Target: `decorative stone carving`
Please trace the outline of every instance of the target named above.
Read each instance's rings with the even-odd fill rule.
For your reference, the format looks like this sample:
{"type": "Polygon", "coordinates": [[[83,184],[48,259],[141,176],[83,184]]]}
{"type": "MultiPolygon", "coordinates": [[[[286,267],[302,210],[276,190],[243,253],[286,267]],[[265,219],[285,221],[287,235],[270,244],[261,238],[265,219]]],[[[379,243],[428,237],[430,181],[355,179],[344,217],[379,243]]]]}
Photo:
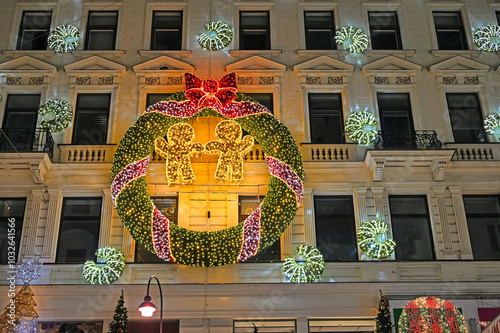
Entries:
{"type": "Polygon", "coordinates": [[[447,162],[445,161],[439,161],[435,160],[431,165],[431,169],[433,173],[434,179],[436,181],[440,181],[444,180],[445,173],[447,165],[447,162]]]}
{"type": "Polygon", "coordinates": [[[30,168],[32,172],[33,176],[33,181],[34,179],[35,184],[44,184],[44,177],[45,175],[40,168],[39,164],[30,164],[30,168]]]}
{"type": "Polygon", "coordinates": [[[178,77],[168,77],[166,83],[168,85],[182,85],[182,77],[180,76],[178,77]]]}
{"type": "Polygon", "coordinates": [[[479,77],[475,76],[473,77],[465,77],[464,80],[464,84],[467,85],[475,85],[479,84],[479,77]]]}
{"type": "Polygon", "coordinates": [[[328,81],[327,83],[331,85],[341,85],[345,82],[344,81],[342,76],[336,76],[334,77],[328,77],[328,81]]]}
{"type": "Polygon", "coordinates": [[[389,85],[390,83],[389,78],[387,77],[375,77],[374,80],[375,84],[384,85],[389,85]]]}
{"type": "Polygon", "coordinates": [[[160,82],[160,77],[146,77],[145,80],[146,85],[158,85],[162,84],[160,82]]]}
{"type": "Polygon", "coordinates": [[[458,83],[458,81],[456,77],[443,77],[443,84],[448,85],[457,85],[458,83]]]}
{"type": "Polygon", "coordinates": [[[321,84],[321,78],[319,77],[306,77],[306,84],[318,85],[321,84]]]}
{"type": "Polygon", "coordinates": [[[112,85],[113,83],[113,78],[112,76],[110,77],[99,77],[97,83],[99,85],[112,85]]]}
{"type": "Polygon", "coordinates": [[[396,77],[396,84],[399,85],[407,85],[411,84],[411,78],[409,77],[396,77]]]}
{"type": "Polygon", "coordinates": [[[21,85],[21,78],[19,77],[7,77],[6,80],[6,84],[9,85],[21,85]]]}
{"type": "Polygon", "coordinates": [[[76,77],[76,84],[79,85],[91,85],[91,78],[89,77],[76,77]]]}
{"type": "Polygon", "coordinates": [[[261,77],[259,80],[259,85],[270,85],[274,84],[274,77],[261,77]]]}
{"type": "Polygon", "coordinates": [[[253,84],[253,80],[252,77],[238,77],[238,84],[241,85],[251,85],[253,84]]]}
{"type": "Polygon", "coordinates": [[[382,181],[383,174],[384,168],[384,162],[378,162],[376,160],[373,169],[373,181],[378,182],[382,181]]]}
{"type": "Polygon", "coordinates": [[[28,85],[43,85],[44,81],[44,78],[42,77],[30,77],[28,81],[28,85]]]}

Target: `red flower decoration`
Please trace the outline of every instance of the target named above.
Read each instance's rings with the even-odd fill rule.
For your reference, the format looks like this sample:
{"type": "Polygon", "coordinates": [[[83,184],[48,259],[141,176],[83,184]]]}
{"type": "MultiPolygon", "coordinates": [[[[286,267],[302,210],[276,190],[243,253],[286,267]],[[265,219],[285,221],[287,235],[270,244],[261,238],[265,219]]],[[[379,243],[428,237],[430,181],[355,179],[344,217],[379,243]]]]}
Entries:
{"type": "Polygon", "coordinates": [[[236,83],[236,77],[235,73],[231,73],[218,80],[208,79],[210,80],[201,81],[196,75],[187,73],[185,76],[185,95],[191,102],[195,104],[197,108],[210,107],[214,108],[220,111],[227,105],[233,101],[236,97],[237,86],[236,83]]]}

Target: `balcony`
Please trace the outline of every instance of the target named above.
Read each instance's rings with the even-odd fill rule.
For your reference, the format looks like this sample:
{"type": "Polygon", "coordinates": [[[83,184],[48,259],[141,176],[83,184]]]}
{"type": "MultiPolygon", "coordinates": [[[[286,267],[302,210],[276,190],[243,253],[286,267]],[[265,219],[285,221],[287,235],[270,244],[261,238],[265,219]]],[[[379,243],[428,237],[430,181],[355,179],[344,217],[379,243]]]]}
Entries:
{"type": "Polygon", "coordinates": [[[18,152],[22,153],[31,152],[45,152],[52,158],[53,154],[54,142],[51,134],[49,128],[38,128],[34,129],[24,128],[3,128],[2,131],[3,132],[0,138],[0,152],[18,152]]]}
{"type": "Polygon", "coordinates": [[[455,154],[453,158],[454,161],[500,161],[500,143],[446,143],[445,146],[451,149],[455,149],[455,154]]]}
{"type": "Polygon", "coordinates": [[[378,131],[374,146],[375,149],[400,150],[433,150],[442,148],[442,142],[437,137],[436,131],[432,130],[419,130],[411,132],[403,131],[378,131]]]}

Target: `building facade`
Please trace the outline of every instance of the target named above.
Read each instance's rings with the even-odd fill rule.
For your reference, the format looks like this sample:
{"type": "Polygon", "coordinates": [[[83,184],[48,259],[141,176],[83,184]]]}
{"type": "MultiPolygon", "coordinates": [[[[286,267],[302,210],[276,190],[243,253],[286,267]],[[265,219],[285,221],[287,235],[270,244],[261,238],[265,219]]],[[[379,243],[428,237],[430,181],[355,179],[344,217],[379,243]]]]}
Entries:
{"type": "MultiPolygon", "coordinates": [[[[155,274],[162,282],[169,333],[251,332],[255,322],[262,332],[372,332],[380,289],[389,297],[391,308],[396,314],[411,300],[424,295],[445,298],[461,309],[471,332],[479,332],[490,315],[500,309],[500,133],[487,134],[482,123],[490,114],[500,112],[500,54],[479,49],[473,40],[475,31],[486,25],[500,25],[500,2],[493,0],[344,0],[190,1],[4,0],[0,16],[0,119],[2,126],[0,156],[1,232],[7,234],[7,218],[16,219],[16,261],[32,257],[44,263],[41,279],[32,283],[40,322],[93,323],[106,329],[113,316],[115,303],[123,289],[131,323],[137,321],[135,331],[151,331],[135,309],[142,300],[150,274],[155,274]],[[193,73],[202,79],[218,79],[231,72],[237,73],[238,91],[264,104],[289,130],[301,150],[305,171],[303,202],[291,225],[269,250],[248,262],[219,267],[193,267],[161,262],[131,237],[114,208],[110,191],[110,173],[114,153],[123,135],[149,105],[184,89],[184,73],[193,73]],[[282,259],[292,256],[300,243],[317,246],[327,260],[324,273],[316,284],[291,284],[281,271],[282,259]],[[128,263],[123,274],[113,285],[91,286],[81,276],[83,261],[95,258],[94,252],[103,245],[122,249],[128,263]],[[394,254],[383,260],[369,259],[357,246],[356,231],[363,222],[376,219],[386,221],[397,245],[394,254]],[[345,120],[358,109],[376,115],[376,142],[360,146],[345,135],[345,120]],[[52,99],[66,99],[74,112],[70,125],[58,133],[42,127],[38,106],[52,99]],[[231,42],[220,50],[205,50],[197,40],[207,22],[224,21],[235,31],[231,42]],[[55,53],[47,43],[48,31],[64,24],[76,25],[80,32],[79,47],[67,53],[55,53]],[[369,48],[358,54],[335,42],[335,32],[346,25],[361,28],[368,36],[369,48]]],[[[270,178],[262,149],[257,144],[245,158],[244,181],[240,184],[218,183],[213,176],[217,165],[217,157],[193,158],[192,163],[197,182],[189,185],[166,184],[164,160],[154,153],[147,173],[148,191],[158,208],[178,225],[198,231],[214,231],[234,226],[247,217],[265,196],[270,178]]],[[[213,141],[218,118],[204,117],[190,121],[199,142],[213,141]]],[[[7,244],[2,240],[1,275],[8,274],[7,244]]],[[[8,304],[7,292],[0,293],[0,304],[8,304]]]]}

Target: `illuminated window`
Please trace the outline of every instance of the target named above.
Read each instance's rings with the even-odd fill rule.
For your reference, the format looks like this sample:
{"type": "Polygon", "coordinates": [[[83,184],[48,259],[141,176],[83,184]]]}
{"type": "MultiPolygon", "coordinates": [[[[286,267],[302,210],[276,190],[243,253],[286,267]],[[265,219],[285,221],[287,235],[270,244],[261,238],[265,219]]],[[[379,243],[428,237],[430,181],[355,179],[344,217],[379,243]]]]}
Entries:
{"type": "Polygon", "coordinates": [[[483,125],[483,120],[481,108],[478,96],[476,93],[447,93],[446,96],[450,118],[455,143],[477,143],[486,141],[486,137],[483,125]]]}
{"type": "Polygon", "coordinates": [[[90,11],[88,15],[88,20],[86,30],[85,50],[115,50],[116,38],[117,33],[118,11],[90,11]]]}
{"type": "Polygon", "coordinates": [[[448,11],[442,11],[433,13],[434,22],[439,50],[468,50],[465,32],[460,12],[448,11]]]}
{"type": "Polygon", "coordinates": [[[334,40],[335,34],[335,27],[333,13],[332,11],[305,11],[304,14],[305,31],[306,45],[306,49],[311,50],[333,50],[337,48],[334,40]]]}
{"type": "Polygon", "coordinates": [[[402,48],[400,29],[398,21],[397,12],[384,12],[374,11],[368,13],[370,28],[371,45],[372,49],[376,49],[397,50],[402,48]]]}
{"type": "Polygon", "coordinates": [[[73,144],[78,145],[106,145],[111,94],[78,94],[75,114],[73,136],[73,144]]]}
{"type": "Polygon", "coordinates": [[[497,195],[490,196],[472,195],[470,196],[463,196],[467,221],[474,259],[479,260],[500,260],[500,197],[497,195]]]}
{"type": "MultiPolygon", "coordinates": [[[[6,264],[10,262],[8,255],[9,250],[8,236],[14,235],[15,239],[15,249],[16,254],[19,254],[21,236],[25,211],[26,199],[24,198],[2,198],[0,201],[0,233],[2,236],[2,241],[0,241],[0,264],[6,264]]],[[[13,261],[17,263],[17,256],[16,256],[13,261]]]]}
{"type": "Polygon", "coordinates": [[[17,50],[47,50],[47,40],[50,29],[52,13],[52,11],[23,11],[18,40],[17,45],[17,50]]]}
{"type": "Polygon", "coordinates": [[[326,144],[336,144],[345,143],[343,107],[342,102],[342,94],[338,93],[309,93],[308,95],[311,139],[311,143],[326,144]]]}
{"type": "Polygon", "coordinates": [[[352,196],[314,196],[314,207],[316,238],[316,245],[323,255],[326,261],[358,261],[358,252],[353,201],[352,196]]]}
{"type": "Polygon", "coordinates": [[[182,11],[154,11],[153,14],[151,37],[151,50],[181,50],[182,40],[182,11]]]}
{"type": "Polygon", "coordinates": [[[268,50],[271,48],[270,41],[270,30],[269,11],[240,11],[240,26],[239,33],[240,31],[239,41],[241,50],[268,50]]]}

